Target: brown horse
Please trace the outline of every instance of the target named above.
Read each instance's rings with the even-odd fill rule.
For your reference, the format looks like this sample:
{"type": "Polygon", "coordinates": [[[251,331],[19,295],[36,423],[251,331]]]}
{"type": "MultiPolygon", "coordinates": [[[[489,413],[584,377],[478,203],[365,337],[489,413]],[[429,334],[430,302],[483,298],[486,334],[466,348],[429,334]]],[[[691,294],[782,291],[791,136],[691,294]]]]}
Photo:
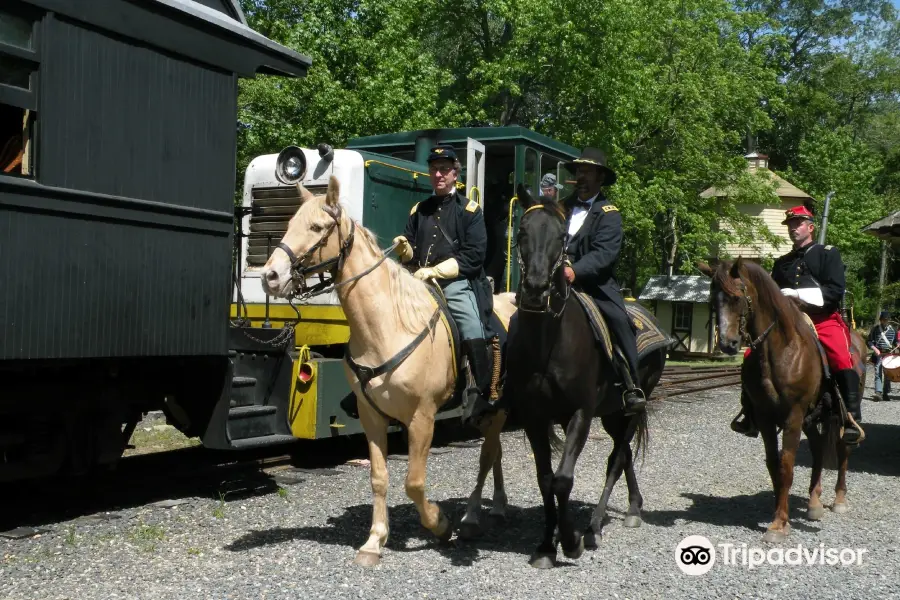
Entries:
{"type": "MultiPolygon", "coordinates": [[[[788,520],[788,499],[793,480],[794,463],[802,432],[807,435],[812,455],[812,470],[807,514],[810,520],[821,520],[825,513],[821,500],[823,467],[826,453],[836,452],[839,473],[835,490],[834,513],[846,512],[846,477],[849,449],[840,436],[843,421],[833,386],[826,385],[823,366],[824,355],[818,347],[814,331],[794,302],[784,295],[769,274],[758,265],[738,258],[734,263],[723,261],[714,269],[703,263],[697,263],[698,268],[711,278],[711,302],[718,318],[720,349],[727,354],[735,354],[743,341],[748,338],[753,354],[742,364],[742,387],[752,407],[755,422],[764,442],[767,466],[776,496],[776,513],[763,539],[767,542],[782,542],[791,530],[788,520]],[[811,413],[821,410],[822,431],[811,413]],[[783,431],[782,449],[779,455],[777,434],[779,429],[783,431]]],[[[857,360],[856,368],[864,365],[857,360]]]]}

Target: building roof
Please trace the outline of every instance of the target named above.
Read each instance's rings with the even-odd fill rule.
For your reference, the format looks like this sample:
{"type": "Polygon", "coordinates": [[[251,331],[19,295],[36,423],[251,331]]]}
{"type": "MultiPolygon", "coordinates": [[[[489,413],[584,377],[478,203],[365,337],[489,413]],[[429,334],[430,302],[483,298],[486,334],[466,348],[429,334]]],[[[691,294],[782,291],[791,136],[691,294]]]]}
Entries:
{"type": "Polygon", "coordinates": [[[650,278],[639,296],[638,300],[657,300],[702,303],[709,302],[711,278],[700,275],[674,275],[670,278],[664,275],[658,275],[650,278]]]}
{"type": "Polygon", "coordinates": [[[867,234],[889,242],[896,243],[900,242],[900,210],[895,212],[881,219],[863,227],[860,231],[867,234]]]}
{"type": "MultiPolygon", "coordinates": [[[[752,172],[759,172],[775,182],[777,186],[776,195],[782,198],[801,199],[813,199],[810,195],[795,186],[789,182],[768,169],[768,157],[754,152],[744,156],[748,161],[748,170],[752,172]]],[[[701,198],[720,197],[727,197],[731,192],[728,188],[720,189],[713,186],[700,193],[701,198]]]]}

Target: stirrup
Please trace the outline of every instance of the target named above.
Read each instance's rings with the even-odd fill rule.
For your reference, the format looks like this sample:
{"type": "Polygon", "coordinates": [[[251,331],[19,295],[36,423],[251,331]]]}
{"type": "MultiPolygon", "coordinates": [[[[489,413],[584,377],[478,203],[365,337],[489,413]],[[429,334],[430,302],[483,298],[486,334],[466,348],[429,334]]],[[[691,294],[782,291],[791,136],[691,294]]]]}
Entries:
{"type": "Polygon", "coordinates": [[[848,411],[847,416],[849,423],[845,423],[843,427],[842,426],[841,438],[844,443],[849,446],[857,446],[866,438],[865,433],[863,429],[848,411]]]}
{"type": "Polygon", "coordinates": [[[641,388],[635,387],[628,389],[622,394],[624,415],[629,416],[645,411],[647,402],[646,396],[641,388]],[[630,407],[626,396],[633,393],[639,394],[640,398],[634,402],[635,403],[630,407]]]}

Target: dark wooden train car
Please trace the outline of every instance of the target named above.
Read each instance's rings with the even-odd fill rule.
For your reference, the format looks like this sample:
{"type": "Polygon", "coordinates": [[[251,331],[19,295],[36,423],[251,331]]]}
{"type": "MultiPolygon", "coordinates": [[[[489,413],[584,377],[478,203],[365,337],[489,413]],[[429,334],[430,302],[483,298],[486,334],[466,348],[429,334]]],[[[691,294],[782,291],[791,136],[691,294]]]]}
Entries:
{"type": "Polygon", "coordinates": [[[238,79],[259,73],[303,76],[311,61],[249,29],[236,0],[2,0],[0,8],[0,482],[62,472],[80,472],[117,461],[143,411],[163,408],[176,416],[187,434],[203,436],[214,405],[229,385],[228,318],[231,293],[238,79]]]}

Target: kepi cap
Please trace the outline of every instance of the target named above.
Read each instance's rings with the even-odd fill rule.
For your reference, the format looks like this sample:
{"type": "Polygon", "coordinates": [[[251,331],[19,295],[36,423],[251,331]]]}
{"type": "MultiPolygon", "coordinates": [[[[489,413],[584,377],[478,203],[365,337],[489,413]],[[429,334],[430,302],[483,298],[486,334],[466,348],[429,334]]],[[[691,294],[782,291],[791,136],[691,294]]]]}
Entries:
{"type": "Polygon", "coordinates": [[[785,219],[782,224],[786,225],[790,220],[799,218],[814,222],[814,216],[808,208],[804,206],[797,206],[785,211],[785,219]]]}
{"type": "Polygon", "coordinates": [[[435,160],[446,159],[453,161],[458,160],[455,150],[452,145],[446,144],[439,144],[431,148],[427,161],[429,163],[435,160]]]}

